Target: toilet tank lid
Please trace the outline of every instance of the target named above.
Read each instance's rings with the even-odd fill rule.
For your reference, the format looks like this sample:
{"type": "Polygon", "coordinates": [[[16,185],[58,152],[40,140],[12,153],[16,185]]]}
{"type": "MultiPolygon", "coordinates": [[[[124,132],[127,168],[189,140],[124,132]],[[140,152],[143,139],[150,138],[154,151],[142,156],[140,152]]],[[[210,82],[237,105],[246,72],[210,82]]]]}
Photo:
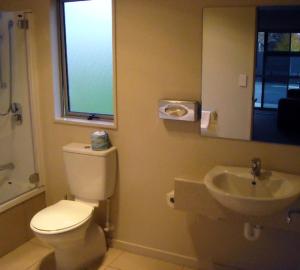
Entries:
{"type": "Polygon", "coordinates": [[[76,227],[78,225],[83,223],[90,218],[95,207],[76,201],[62,200],[57,203],[53,205],[47,207],[37,213],[32,219],[30,225],[33,230],[44,231],[44,233],[51,232],[60,232],[60,231],[76,227]]]}
{"type": "Polygon", "coordinates": [[[63,151],[65,152],[82,154],[86,155],[101,156],[106,156],[112,152],[116,151],[116,147],[113,146],[106,150],[97,151],[93,150],[92,149],[90,144],[78,143],[70,143],[64,146],[63,147],[63,151]]]}

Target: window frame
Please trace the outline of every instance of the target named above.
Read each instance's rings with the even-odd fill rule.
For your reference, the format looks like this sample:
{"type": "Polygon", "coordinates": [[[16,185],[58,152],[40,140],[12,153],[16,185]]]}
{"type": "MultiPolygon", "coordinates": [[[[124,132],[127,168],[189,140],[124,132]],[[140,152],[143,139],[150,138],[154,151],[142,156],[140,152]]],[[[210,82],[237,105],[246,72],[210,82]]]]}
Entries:
{"type": "MultiPolygon", "coordinates": [[[[265,70],[267,59],[267,58],[271,56],[276,57],[289,57],[289,63],[292,56],[293,57],[300,57],[300,51],[293,51],[291,50],[292,44],[292,34],[295,33],[299,33],[300,31],[299,29],[295,29],[291,28],[290,30],[284,30],[272,29],[272,31],[262,30],[257,30],[256,41],[257,43],[259,33],[262,32],[264,33],[264,40],[263,65],[263,70],[262,75],[258,76],[256,74],[255,78],[255,82],[258,77],[262,77],[262,92],[259,104],[261,105],[254,108],[258,110],[273,111],[278,109],[276,108],[265,107],[265,87],[267,79],[269,79],[272,77],[270,75],[266,75],[266,70],[265,70]],[[275,51],[269,50],[269,43],[268,41],[270,32],[271,33],[285,33],[290,34],[290,36],[289,51],[275,51]]],[[[289,70],[289,75],[288,75],[282,78],[287,81],[286,82],[286,93],[288,92],[290,80],[293,79],[300,79],[300,76],[292,76],[289,70]]],[[[256,44],[256,54],[258,53],[258,49],[257,51],[258,46],[256,44]]],[[[255,88],[254,90],[254,97],[255,95],[255,88]]],[[[278,77],[277,75],[274,77],[278,77]]]]}
{"type": "Polygon", "coordinates": [[[112,80],[113,88],[112,86],[113,106],[113,115],[105,114],[92,113],[80,112],[75,112],[70,110],[69,92],[68,71],[66,45],[65,17],[64,4],[70,2],[89,1],[91,0],[58,0],[58,25],[59,37],[58,41],[60,62],[60,71],[61,85],[60,89],[61,111],[61,118],[68,118],[94,122],[95,121],[112,123],[116,118],[116,67],[115,44],[115,0],[110,0],[112,4],[112,76],[112,80]]]}

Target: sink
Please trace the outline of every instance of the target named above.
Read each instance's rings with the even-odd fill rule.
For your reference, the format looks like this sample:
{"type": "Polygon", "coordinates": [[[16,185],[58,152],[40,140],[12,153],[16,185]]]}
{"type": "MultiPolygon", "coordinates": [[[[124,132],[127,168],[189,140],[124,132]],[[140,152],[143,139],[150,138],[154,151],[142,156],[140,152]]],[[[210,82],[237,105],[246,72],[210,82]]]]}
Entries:
{"type": "Polygon", "coordinates": [[[270,215],[287,207],[300,197],[300,176],[272,171],[266,171],[262,170],[261,176],[254,182],[254,177],[251,173],[249,168],[243,167],[238,167],[216,166],[205,175],[204,183],[213,198],[225,207],[241,214],[255,216],[261,216],[270,215]]]}

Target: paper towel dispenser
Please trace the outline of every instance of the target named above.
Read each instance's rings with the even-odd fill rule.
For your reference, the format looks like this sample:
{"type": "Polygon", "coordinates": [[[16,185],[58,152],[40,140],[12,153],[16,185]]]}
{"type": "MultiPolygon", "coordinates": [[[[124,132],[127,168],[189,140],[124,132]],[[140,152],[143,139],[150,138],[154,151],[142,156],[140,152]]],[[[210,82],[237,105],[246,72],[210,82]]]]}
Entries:
{"type": "Polygon", "coordinates": [[[191,122],[197,121],[199,116],[198,112],[199,108],[199,103],[196,101],[190,101],[168,100],[160,100],[159,103],[159,117],[162,119],[172,120],[187,121],[193,121],[191,122]]]}

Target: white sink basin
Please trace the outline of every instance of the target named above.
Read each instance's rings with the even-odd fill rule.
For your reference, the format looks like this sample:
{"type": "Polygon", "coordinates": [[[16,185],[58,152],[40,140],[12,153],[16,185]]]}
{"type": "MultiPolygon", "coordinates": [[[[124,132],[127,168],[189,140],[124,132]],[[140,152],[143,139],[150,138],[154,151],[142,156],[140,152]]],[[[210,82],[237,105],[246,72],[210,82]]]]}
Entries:
{"type": "Polygon", "coordinates": [[[272,171],[262,171],[262,175],[256,180],[256,184],[252,183],[254,179],[253,175],[250,172],[250,168],[234,167],[216,166],[205,176],[204,182],[211,195],[222,205],[232,210],[245,215],[258,216],[270,215],[289,206],[293,202],[300,196],[300,176],[272,171]]]}

